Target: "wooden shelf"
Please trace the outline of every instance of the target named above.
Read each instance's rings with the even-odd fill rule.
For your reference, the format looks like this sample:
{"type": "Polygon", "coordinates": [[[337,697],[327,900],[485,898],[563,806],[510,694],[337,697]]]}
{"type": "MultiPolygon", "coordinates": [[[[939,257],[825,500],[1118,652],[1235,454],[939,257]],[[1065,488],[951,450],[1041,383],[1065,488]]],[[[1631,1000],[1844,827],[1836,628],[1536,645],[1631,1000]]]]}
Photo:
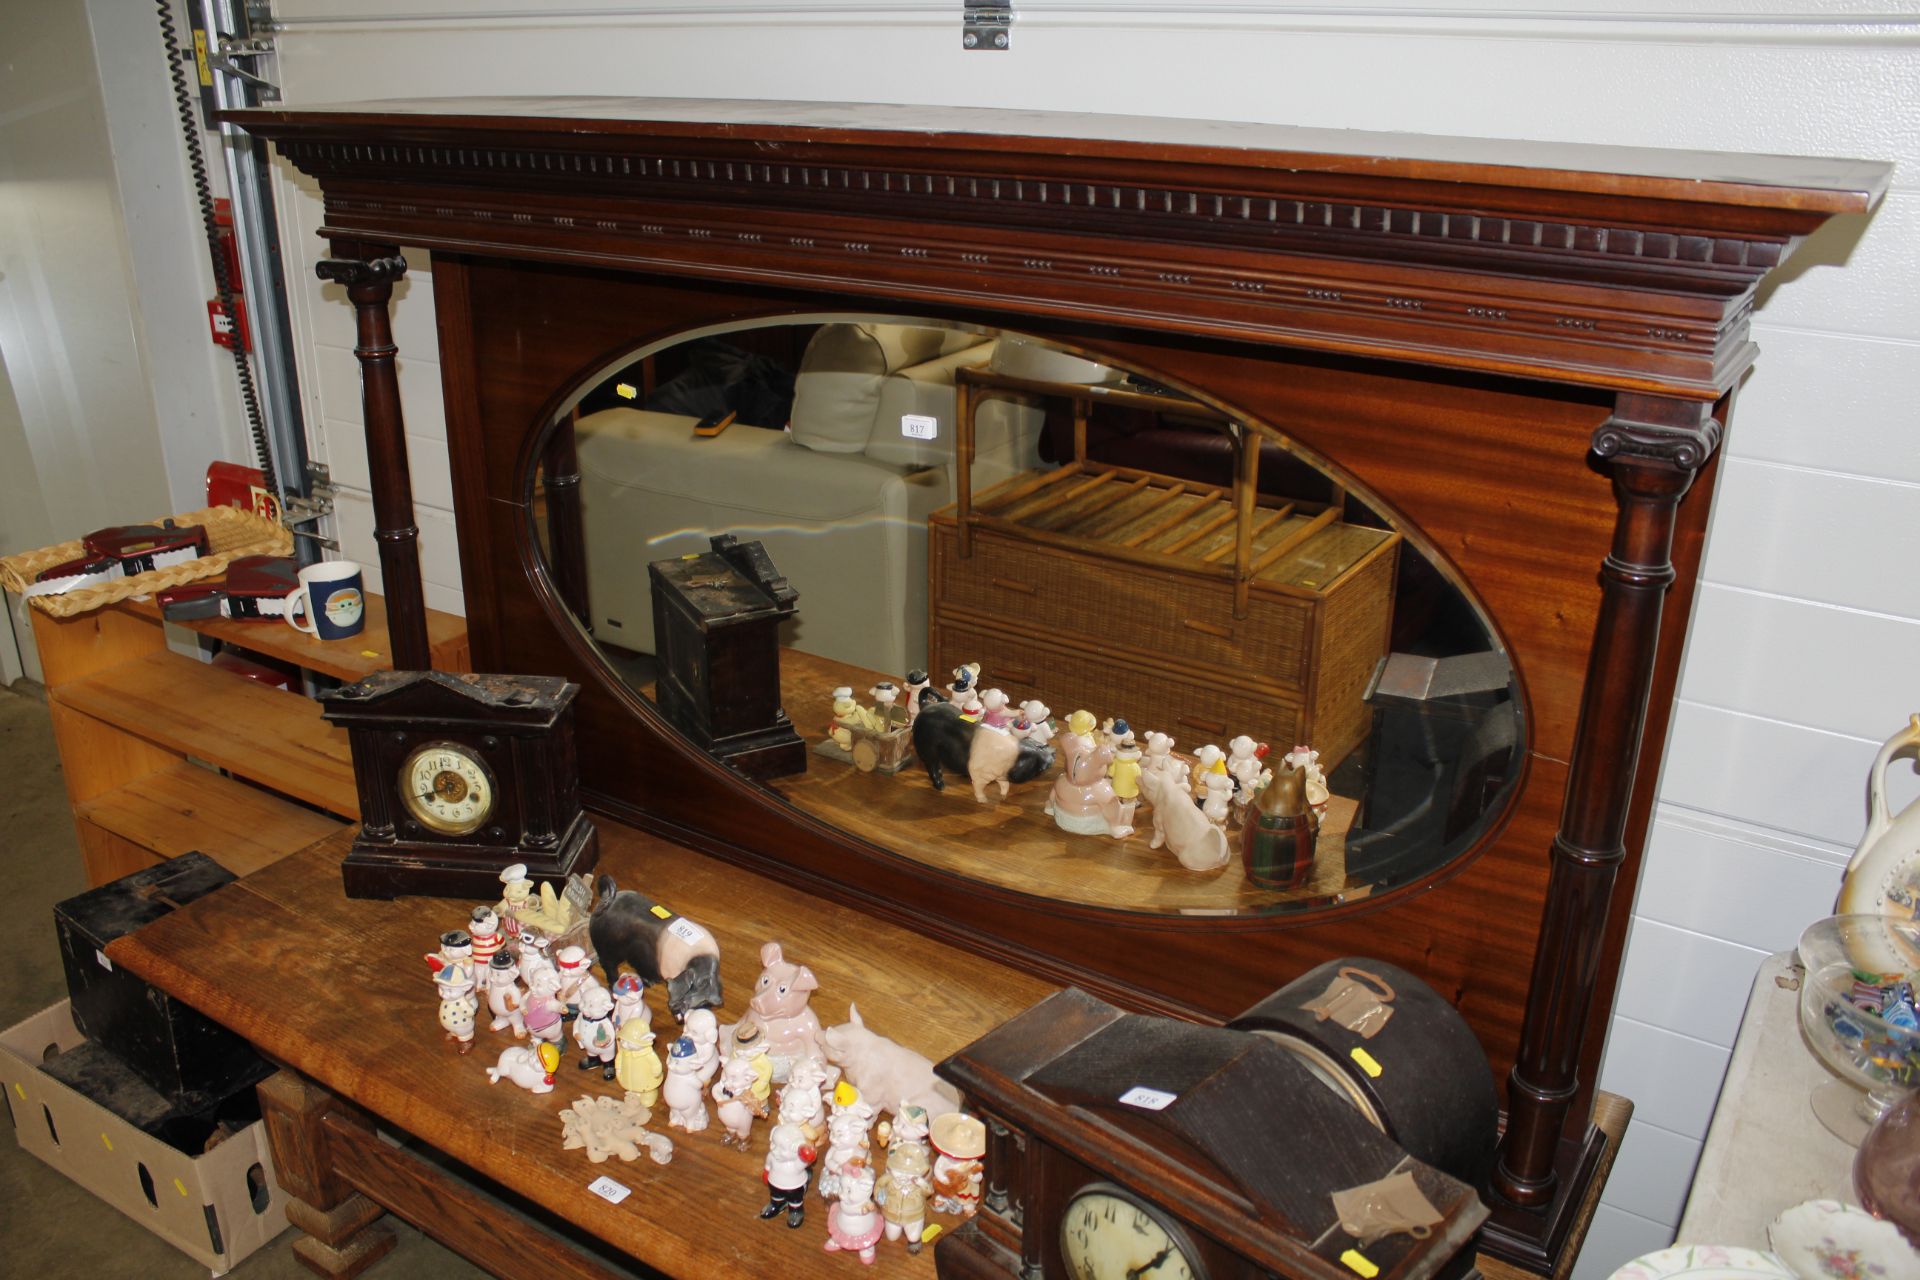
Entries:
{"type": "Polygon", "coordinates": [[[183,760],[74,807],[78,819],[165,859],[197,849],[237,875],[245,875],[341,830],[341,822],[256,787],[183,760]]]}
{"type": "MultiPolygon", "coordinates": [[[[248,874],[341,829],[341,819],[358,819],[358,802],[347,737],[324,722],[319,704],[303,695],[269,687],[171,651],[158,604],[150,599],[125,601],[63,619],[29,610],[48,689],[53,726],[88,881],[96,886],[190,850],[203,851],[237,874],[248,874]]],[[[324,642],[278,621],[203,620],[173,624],[241,649],[349,683],[391,666],[384,598],[368,593],[366,630],[345,641],[324,642]]],[[[470,670],[464,619],[428,610],[429,654],[438,670],[470,670]]]]}
{"type": "MultiPolygon", "coordinates": [[[[393,666],[384,597],[365,592],[366,626],[359,636],[327,642],[280,621],[238,621],[221,618],[174,623],[202,635],[350,683],[393,666]]],[[[429,609],[427,615],[430,652],[435,669],[459,672],[471,670],[465,620],[459,616],[429,609]]],[[[134,616],[157,622],[162,618],[157,602],[151,597],[110,606],[134,616]]]]}
{"type": "Polygon", "coordinates": [[[55,687],[49,694],[54,704],[179,755],[196,758],[336,814],[358,819],[358,808],[346,733],[325,723],[318,703],[301,695],[270,688],[161,649],[108,668],[88,678],[55,687]]]}

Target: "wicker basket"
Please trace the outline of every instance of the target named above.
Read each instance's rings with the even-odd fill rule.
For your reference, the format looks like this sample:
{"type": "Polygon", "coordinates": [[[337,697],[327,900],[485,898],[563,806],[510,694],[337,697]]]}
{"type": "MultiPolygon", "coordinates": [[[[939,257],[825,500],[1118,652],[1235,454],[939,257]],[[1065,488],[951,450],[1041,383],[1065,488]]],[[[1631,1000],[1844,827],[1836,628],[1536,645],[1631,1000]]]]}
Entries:
{"type": "MultiPolygon", "coordinates": [[[[292,535],[274,521],[237,507],[212,507],[169,517],[181,526],[204,525],[209,539],[209,553],[191,561],[64,593],[31,597],[31,604],[53,617],[71,617],[123,600],[221,574],[232,559],[253,555],[291,555],[292,535]]],[[[0,559],[0,588],[22,595],[42,571],[85,555],[85,548],[78,539],[0,559]]]]}

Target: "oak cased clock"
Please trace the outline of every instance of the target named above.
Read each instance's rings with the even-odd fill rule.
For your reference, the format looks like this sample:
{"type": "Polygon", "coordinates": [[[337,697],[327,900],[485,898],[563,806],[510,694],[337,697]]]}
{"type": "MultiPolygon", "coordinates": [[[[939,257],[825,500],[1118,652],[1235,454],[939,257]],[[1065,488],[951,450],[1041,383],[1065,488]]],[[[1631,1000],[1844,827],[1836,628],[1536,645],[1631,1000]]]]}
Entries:
{"type": "Polygon", "coordinates": [[[532,879],[558,881],[594,866],[598,835],[579,802],[572,705],[579,687],[557,677],[384,670],[321,696],[325,717],[348,730],[363,824],[341,869],[347,897],[388,898],[405,894],[482,897],[497,893],[500,870],[524,862],[532,879]]]}
{"type": "Polygon", "coordinates": [[[1251,1280],[1272,1275],[1310,1280],[1444,1280],[1472,1269],[1474,1235],[1487,1214],[1472,1187],[1411,1157],[1284,1048],[1259,1034],[1126,1013],[1074,988],[1057,993],[940,1064],[937,1072],[961,1089],[965,1107],[987,1123],[986,1185],[979,1213],[935,1246],[941,1280],[1251,1280]],[[1403,1175],[1409,1175],[1440,1220],[1420,1235],[1398,1231],[1364,1243],[1344,1229],[1332,1195],[1403,1175]]]}

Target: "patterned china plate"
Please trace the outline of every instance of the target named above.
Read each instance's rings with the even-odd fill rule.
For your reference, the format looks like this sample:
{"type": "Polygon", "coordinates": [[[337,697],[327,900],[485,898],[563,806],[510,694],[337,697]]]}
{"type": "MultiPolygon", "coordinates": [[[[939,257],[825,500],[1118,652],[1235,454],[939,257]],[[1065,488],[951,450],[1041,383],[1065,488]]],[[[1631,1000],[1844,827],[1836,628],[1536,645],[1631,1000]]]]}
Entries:
{"type": "Polygon", "coordinates": [[[1767,1236],[1774,1251],[1801,1280],[1920,1280],[1920,1253],[1910,1246],[1893,1223],[1877,1219],[1861,1208],[1832,1200],[1810,1200],[1786,1210],[1771,1225],[1767,1236]]]}
{"type": "Polygon", "coordinates": [[[1611,1274],[1608,1280],[1676,1280],[1681,1277],[1691,1280],[1796,1280],[1793,1273],[1772,1253],[1732,1246],[1680,1245],[1647,1254],[1624,1265],[1611,1274]]]}

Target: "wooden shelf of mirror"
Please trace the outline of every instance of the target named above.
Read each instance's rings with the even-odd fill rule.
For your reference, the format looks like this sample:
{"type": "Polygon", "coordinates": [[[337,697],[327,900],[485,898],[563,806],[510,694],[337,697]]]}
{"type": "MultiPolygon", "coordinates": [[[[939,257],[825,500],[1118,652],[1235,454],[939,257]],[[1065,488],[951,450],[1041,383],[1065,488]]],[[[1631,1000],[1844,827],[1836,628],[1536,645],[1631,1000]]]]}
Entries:
{"type": "Polygon", "coordinates": [[[937,676],[968,661],[982,663],[984,681],[1019,700],[1037,696],[1062,716],[1078,706],[1125,717],[1136,730],[1159,729],[1190,748],[1243,733],[1281,747],[1310,742],[1330,769],[1364,740],[1371,722],[1363,694],[1388,645],[1400,539],[1396,531],[1346,522],[1343,502],[1296,501],[1259,493],[1259,437],[1200,401],[1115,387],[1039,381],[964,370],[957,377],[957,501],[931,518],[929,668],[937,676]],[[1089,460],[1086,427],[1096,404],[1141,409],[1222,430],[1232,447],[1233,485],[1225,487],[1089,460]],[[1014,476],[975,496],[971,486],[975,410],[983,396],[995,393],[1064,398],[1073,404],[1073,459],[1065,465],[1014,476]],[[1177,637],[1178,650],[1169,654],[1163,638],[1177,637]]]}

